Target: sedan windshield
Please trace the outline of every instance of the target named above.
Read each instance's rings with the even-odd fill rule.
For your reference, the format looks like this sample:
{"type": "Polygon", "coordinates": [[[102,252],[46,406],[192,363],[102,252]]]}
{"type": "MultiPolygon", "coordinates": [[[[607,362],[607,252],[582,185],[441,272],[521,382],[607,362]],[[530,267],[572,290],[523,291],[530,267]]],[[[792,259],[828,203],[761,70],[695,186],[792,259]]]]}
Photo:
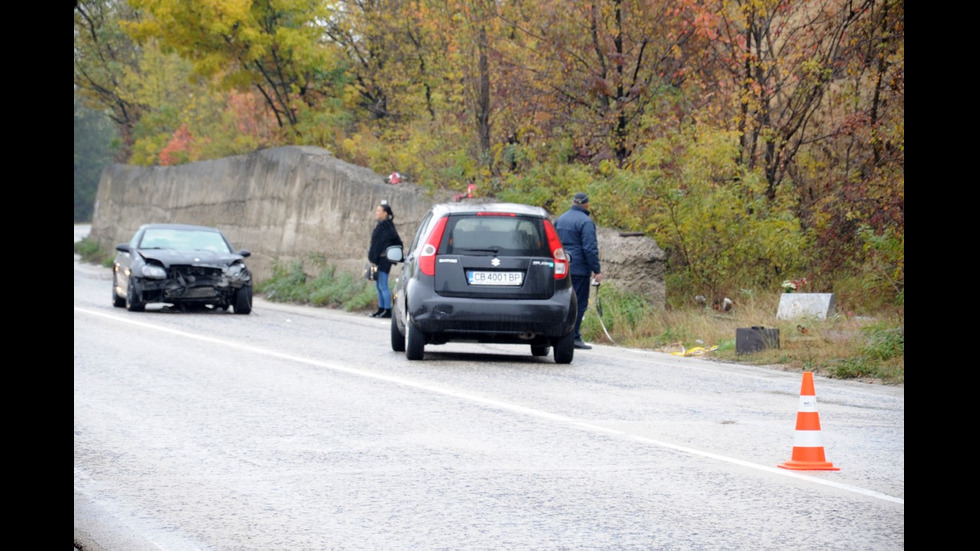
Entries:
{"type": "Polygon", "coordinates": [[[219,233],[213,232],[189,230],[159,229],[148,229],[143,236],[139,248],[146,249],[202,250],[207,250],[219,253],[227,253],[231,252],[227,244],[219,233]]]}

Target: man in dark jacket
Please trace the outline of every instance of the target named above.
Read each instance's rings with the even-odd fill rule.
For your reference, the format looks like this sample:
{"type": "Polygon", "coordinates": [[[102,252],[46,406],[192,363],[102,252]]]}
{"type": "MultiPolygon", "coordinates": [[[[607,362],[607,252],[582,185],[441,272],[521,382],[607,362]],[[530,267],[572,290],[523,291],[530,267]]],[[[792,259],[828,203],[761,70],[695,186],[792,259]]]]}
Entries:
{"type": "Polygon", "coordinates": [[[591,279],[600,284],[602,278],[599,257],[596,227],[590,216],[588,195],[580,191],[574,195],[572,207],[556,219],[555,227],[566,253],[571,256],[571,281],[577,297],[578,309],[574,333],[574,346],[578,349],[592,349],[581,338],[581,324],[589,302],[591,279]]]}

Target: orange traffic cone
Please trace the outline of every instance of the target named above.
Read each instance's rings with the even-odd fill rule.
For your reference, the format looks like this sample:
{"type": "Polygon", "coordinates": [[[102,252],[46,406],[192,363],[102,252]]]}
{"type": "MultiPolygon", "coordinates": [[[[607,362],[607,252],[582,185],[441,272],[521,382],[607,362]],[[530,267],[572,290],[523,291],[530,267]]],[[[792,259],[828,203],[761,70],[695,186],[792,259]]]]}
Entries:
{"type": "Polygon", "coordinates": [[[778,465],[781,468],[795,470],[829,470],[836,471],[841,470],[826,460],[823,445],[821,445],[819,416],[816,405],[816,399],[812,372],[804,372],[803,376],[792,456],[791,460],[778,465]]]}

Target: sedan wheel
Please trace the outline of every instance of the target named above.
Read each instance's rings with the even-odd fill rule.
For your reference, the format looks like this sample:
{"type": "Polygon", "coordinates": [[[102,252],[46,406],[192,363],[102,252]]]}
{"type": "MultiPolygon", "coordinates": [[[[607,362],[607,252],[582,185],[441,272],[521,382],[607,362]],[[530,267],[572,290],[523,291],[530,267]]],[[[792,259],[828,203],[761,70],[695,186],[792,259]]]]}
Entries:
{"type": "Polygon", "coordinates": [[[252,309],[253,289],[251,285],[250,285],[239,288],[235,294],[234,313],[237,314],[249,314],[252,309]]]}
{"type": "Polygon", "coordinates": [[[112,290],[112,303],[114,307],[121,308],[126,306],[126,298],[118,295],[116,291],[117,287],[116,277],[117,276],[113,275],[112,290]]]}
{"type": "Polygon", "coordinates": [[[133,312],[141,312],[145,310],[145,303],[143,302],[141,292],[137,290],[134,282],[134,278],[131,277],[128,281],[127,290],[127,294],[125,304],[127,310],[133,312]]]}
{"type": "Polygon", "coordinates": [[[406,315],[405,327],[406,335],[406,357],[410,360],[421,360],[424,356],[425,334],[414,327],[410,316],[406,315]]]}
{"type": "Polygon", "coordinates": [[[533,356],[540,357],[547,356],[550,350],[550,347],[545,345],[531,345],[531,352],[533,356]]]}

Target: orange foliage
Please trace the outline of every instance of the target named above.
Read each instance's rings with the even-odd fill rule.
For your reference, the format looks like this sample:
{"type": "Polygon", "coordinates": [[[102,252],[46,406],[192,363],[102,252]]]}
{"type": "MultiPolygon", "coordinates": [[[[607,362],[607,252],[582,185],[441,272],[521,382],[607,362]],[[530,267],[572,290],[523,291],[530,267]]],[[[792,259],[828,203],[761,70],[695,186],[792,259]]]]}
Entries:
{"type": "Polygon", "coordinates": [[[243,92],[232,90],[229,95],[227,109],[232,115],[235,127],[239,134],[257,137],[260,142],[268,142],[276,132],[276,124],[274,118],[269,115],[264,102],[254,91],[243,92]]]}
{"type": "Polygon", "coordinates": [[[192,149],[194,145],[194,138],[185,122],[174,133],[172,138],[159,154],[160,165],[165,166],[170,166],[184,163],[192,160],[192,149]]]}

